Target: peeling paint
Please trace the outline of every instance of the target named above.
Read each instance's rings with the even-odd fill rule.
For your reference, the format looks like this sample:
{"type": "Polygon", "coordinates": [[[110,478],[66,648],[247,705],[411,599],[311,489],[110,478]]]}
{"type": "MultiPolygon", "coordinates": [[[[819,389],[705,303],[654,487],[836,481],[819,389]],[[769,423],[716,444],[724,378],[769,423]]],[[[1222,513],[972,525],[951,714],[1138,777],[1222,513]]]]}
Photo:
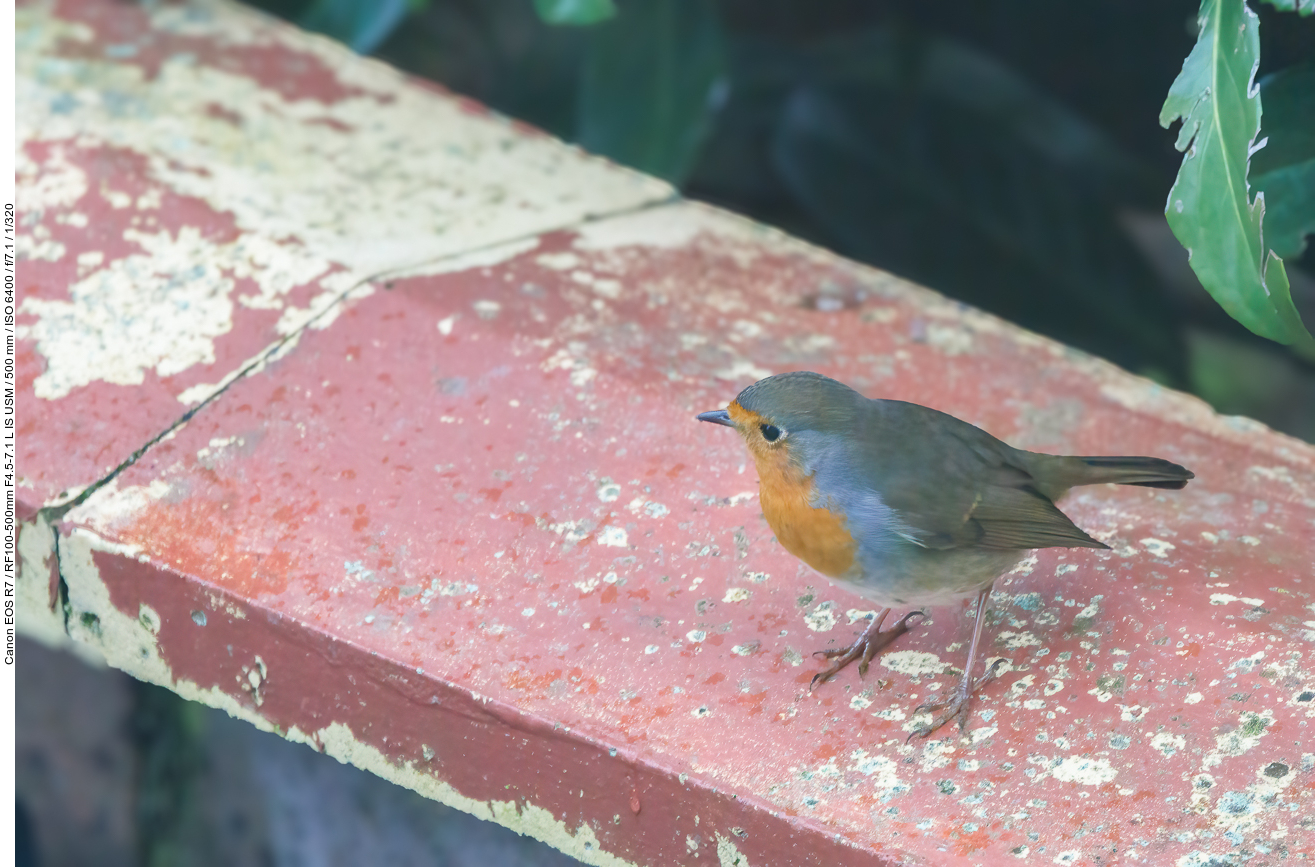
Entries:
{"type": "Polygon", "coordinates": [[[214,362],[213,339],[231,328],[231,278],[222,275],[223,265],[210,265],[218,252],[194,230],[184,226],[176,237],[135,233],[129,237],[143,248],[142,254],[121,259],[70,287],[70,302],[25,298],[19,311],[37,316],[37,323],[20,329],[19,338],[35,340],[39,350],[47,359],[47,370],[35,382],[35,394],[44,399],[56,399],[96,379],[125,386],[142,382],[145,370],[154,368],[161,377],[179,373],[194,364],[214,362]]]}
{"type": "MultiPolygon", "coordinates": [[[[311,255],[338,262],[365,275],[412,266],[494,242],[509,241],[593,215],[670,197],[671,189],[659,181],[594,160],[547,137],[521,135],[499,117],[474,115],[460,102],[415,85],[390,66],[362,59],[332,40],[298,37],[296,49],[317,51],[350,94],[333,101],[292,100],[251,78],[202,64],[182,54],[165,58],[150,79],[135,63],[81,58],[53,65],[35,62],[60,39],[89,41],[90,31],[52,19],[40,8],[25,9],[21,30],[48,40],[46,49],[19,52],[19,140],[55,142],[90,136],[147,155],[153,176],[177,192],[210,202],[217,212],[231,213],[241,229],[271,238],[298,238],[311,255]],[[406,134],[415,129],[443,129],[443,146],[434,146],[432,137],[406,134]],[[77,104],[74,111],[66,105],[71,93],[77,104]],[[116,102],[100,97],[115,92],[116,102]]],[[[190,19],[165,5],[152,10],[153,25],[164,32],[223,37],[231,48],[268,42],[272,34],[257,14],[226,5],[221,19],[190,19]]]]}
{"type": "Polygon", "coordinates": [[[531,803],[511,801],[480,801],[466,797],[447,783],[416,769],[414,761],[399,765],[370,745],[360,741],[346,725],[334,723],[317,731],[305,733],[293,729],[288,732],[287,739],[305,743],[338,760],[374,774],[438,802],[544,842],[587,864],[599,867],[627,867],[634,863],[602,850],[597,836],[588,824],[571,827],[548,811],[531,803]]]}
{"type": "Polygon", "coordinates": [[[15,584],[15,604],[18,612],[17,627],[20,634],[52,649],[72,652],[88,665],[98,668],[106,667],[105,656],[88,645],[72,641],[65,630],[63,611],[52,605],[50,581],[55,565],[55,532],[43,516],[38,515],[35,519],[21,524],[18,541],[19,564],[15,584]]]}
{"type": "MultiPolygon", "coordinates": [[[[159,615],[145,605],[136,617],[124,614],[114,606],[92,557],[95,550],[137,560],[141,555],[132,547],[112,543],[78,528],[60,540],[60,569],[67,588],[71,614],[67,622],[67,636],[72,643],[87,649],[110,665],[144,681],[169,688],[184,698],[220,709],[265,731],[276,731],[274,727],[258,714],[216,687],[204,689],[189,681],[176,679],[160,655],[158,645],[159,615]]],[[[38,613],[29,608],[23,611],[24,622],[38,613]]]]}
{"type": "MultiPolygon", "coordinates": [[[[621,247],[642,246],[675,249],[687,246],[701,233],[709,233],[721,237],[729,236],[732,224],[745,234],[759,234],[774,231],[749,222],[728,223],[724,214],[701,206],[687,207],[683,204],[679,206],[653,207],[611,219],[583,224],[577,234],[573,247],[583,251],[603,251],[621,247]]],[[[560,254],[558,258],[545,263],[547,267],[563,270],[578,267],[579,257],[565,258],[567,254],[560,254]]]]}
{"type": "MultiPolygon", "coordinates": [[[[278,733],[278,729],[257,711],[216,688],[203,689],[189,681],[176,678],[160,655],[158,644],[159,616],[146,606],[136,619],[123,614],[114,606],[91,555],[95,550],[135,558],[138,554],[78,529],[61,541],[61,564],[73,613],[64,642],[89,659],[111,664],[139,679],[171,689],[184,698],[220,709],[265,731],[278,733]]],[[[541,840],[587,864],[620,867],[635,863],[603,851],[592,828],[586,823],[573,828],[553,816],[551,812],[528,802],[475,800],[465,796],[449,784],[415,768],[413,763],[397,764],[370,745],[359,741],[347,726],[335,722],[309,734],[294,727],[281,734],[290,740],[299,742],[452,807],[541,840]]],[[[33,569],[26,569],[20,579],[20,621],[24,634],[41,640],[43,603],[34,598],[33,588],[40,586],[33,569]]],[[[257,708],[263,703],[260,693],[271,677],[262,659],[255,656],[243,687],[253,694],[257,708]]],[[[33,525],[28,538],[28,555],[37,555],[41,531],[33,525]]]]}

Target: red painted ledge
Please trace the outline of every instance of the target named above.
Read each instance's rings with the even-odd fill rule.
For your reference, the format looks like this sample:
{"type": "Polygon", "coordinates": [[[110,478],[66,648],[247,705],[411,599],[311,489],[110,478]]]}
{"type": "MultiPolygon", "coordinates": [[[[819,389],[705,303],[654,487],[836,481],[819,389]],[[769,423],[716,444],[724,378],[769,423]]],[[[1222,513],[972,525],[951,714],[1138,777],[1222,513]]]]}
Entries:
{"type": "Polygon", "coordinates": [[[1207,863],[1212,856],[1271,863],[1312,851],[1315,756],[1306,727],[1315,712],[1315,450],[883,274],[701,205],[669,202],[665,185],[603,163],[323,41],[224,3],[133,8],[87,0],[20,8],[21,423],[22,627],[434,797],[544,840],[591,864],[1207,863]],[[866,605],[800,566],[774,542],[757,509],[756,480],[738,441],[691,420],[760,375],[813,368],[876,394],[950,410],[1023,447],[1074,453],[1149,453],[1180,461],[1198,474],[1185,492],[1083,488],[1064,509],[1113,551],[1043,551],[1001,582],[992,603],[991,650],[1013,667],[979,699],[967,739],[906,740],[914,706],[953,684],[969,626],[959,609],[938,609],[860,682],[851,671],[810,694],[814,650],[849,640],[866,605]],[[47,607],[52,590],[67,599],[68,618],[47,607]]]}

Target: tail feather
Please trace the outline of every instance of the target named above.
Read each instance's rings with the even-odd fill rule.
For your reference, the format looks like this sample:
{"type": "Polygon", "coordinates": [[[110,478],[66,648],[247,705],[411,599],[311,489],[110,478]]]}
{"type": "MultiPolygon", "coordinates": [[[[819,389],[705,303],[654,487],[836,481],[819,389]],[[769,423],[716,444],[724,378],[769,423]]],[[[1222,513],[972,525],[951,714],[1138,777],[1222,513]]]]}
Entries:
{"type": "Polygon", "coordinates": [[[1192,472],[1179,465],[1163,459],[1137,456],[1109,457],[1095,456],[1070,457],[1071,465],[1076,469],[1081,467],[1072,485],[1110,483],[1166,489],[1182,489],[1195,476],[1192,472]]]}

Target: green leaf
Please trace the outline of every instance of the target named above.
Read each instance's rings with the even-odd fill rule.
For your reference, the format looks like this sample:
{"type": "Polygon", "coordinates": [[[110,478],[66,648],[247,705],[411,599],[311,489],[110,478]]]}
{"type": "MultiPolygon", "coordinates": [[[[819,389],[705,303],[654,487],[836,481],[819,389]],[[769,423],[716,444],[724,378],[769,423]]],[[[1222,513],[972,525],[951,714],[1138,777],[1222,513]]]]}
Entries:
{"type": "Polygon", "coordinates": [[[380,45],[404,19],[408,11],[407,0],[316,0],[298,17],[297,22],[303,28],[325,34],[345,43],[358,53],[368,54],[380,45]]]}
{"type": "Polygon", "coordinates": [[[563,26],[590,26],[615,17],[617,13],[613,0],[534,0],[534,7],[541,20],[547,24],[563,26]]]}
{"type": "Polygon", "coordinates": [[[1229,315],[1260,336],[1315,353],[1315,339],[1305,329],[1291,298],[1288,279],[1281,259],[1264,244],[1262,230],[1265,206],[1263,193],[1251,201],[1246,180],[1252,145],[1260,130],[1261,104],[1258,90],[1252,83],[1259,60],[1258,19],[1242,0],[1203,0],[1199,19],[1200,35],[1170,90],[1159,119],[1164,128],[1180,117],[1183,121],[1175,146],[1186,154],[1166,206],[1166,217],[1175,235],[1189,252],[1190,264],[1204,286],[1229,315]]]}
{"type": "Polygon", "coordinates": [[[1285,259],[1299,258],[1306,247],[1306,236],[1315,233],[1315,63],[1290,67],[1265,77],[1260,83],[1263,106],[1263,135],[1268,144],[1252,156],[1250,181],[1254,187],[1265,194],[1264,237],[1276,254],[1285,259]]]}
{"type": "Polygon", "coordinates": [[[1268,4],[1281,11],[1286,11],[1290,12],[1295,11],[1304,17],[1315,13],[1315,0],[1265,0],[1268,4]]]}
{"type": "Polygon", "coordinates": [[[576,141],[584,147],[632,167],[679,184],[689,174],[726,91],[724,39],[715,4],[699,0],[648,0],[628,7],[620,17],[591,31],[582,70],[577,111],[576,141]]]}

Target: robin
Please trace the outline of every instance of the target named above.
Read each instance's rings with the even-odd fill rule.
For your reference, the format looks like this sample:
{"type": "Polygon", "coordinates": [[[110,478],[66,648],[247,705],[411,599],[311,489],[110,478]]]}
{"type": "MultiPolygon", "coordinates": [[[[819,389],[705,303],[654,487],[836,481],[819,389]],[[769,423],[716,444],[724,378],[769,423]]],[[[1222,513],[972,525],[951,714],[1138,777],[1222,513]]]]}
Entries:
{"type": "Polygon", "coordinates": [[[760,503],[764,517],[784,548],[824,575],[847,585],[882,608],[850,648],[819,652],[834,662],[814,677],[812,686],[826,681],[857,659],[862,677],[875,654],[908,630],[909,619],[924,612],[911,611],[885,631],[881,626],[894,606],[938,606],[976,596],[976,618],[966,666],[958,686],[946,698],[917,708],[934,713],[930,726],[914,734],[929,735],[954,718],[964,728],[973,692],[994,678],[1002,659],[973,681],[987,601],[995,580],[1033,548],[1109,548],[1080,529],[1053,504],[1075,486],[1110,483],[1180,490],[1195,475],[1183,467],[1159,458],[1058,456],[1018,450],[971,424],[930,408],[897,400],[870,399],[834,379],[809,371],[770,376],[744,389],[727,409],[700,413],[696,419],[735,428],[753,455],[760,481],[760,503]]]}

